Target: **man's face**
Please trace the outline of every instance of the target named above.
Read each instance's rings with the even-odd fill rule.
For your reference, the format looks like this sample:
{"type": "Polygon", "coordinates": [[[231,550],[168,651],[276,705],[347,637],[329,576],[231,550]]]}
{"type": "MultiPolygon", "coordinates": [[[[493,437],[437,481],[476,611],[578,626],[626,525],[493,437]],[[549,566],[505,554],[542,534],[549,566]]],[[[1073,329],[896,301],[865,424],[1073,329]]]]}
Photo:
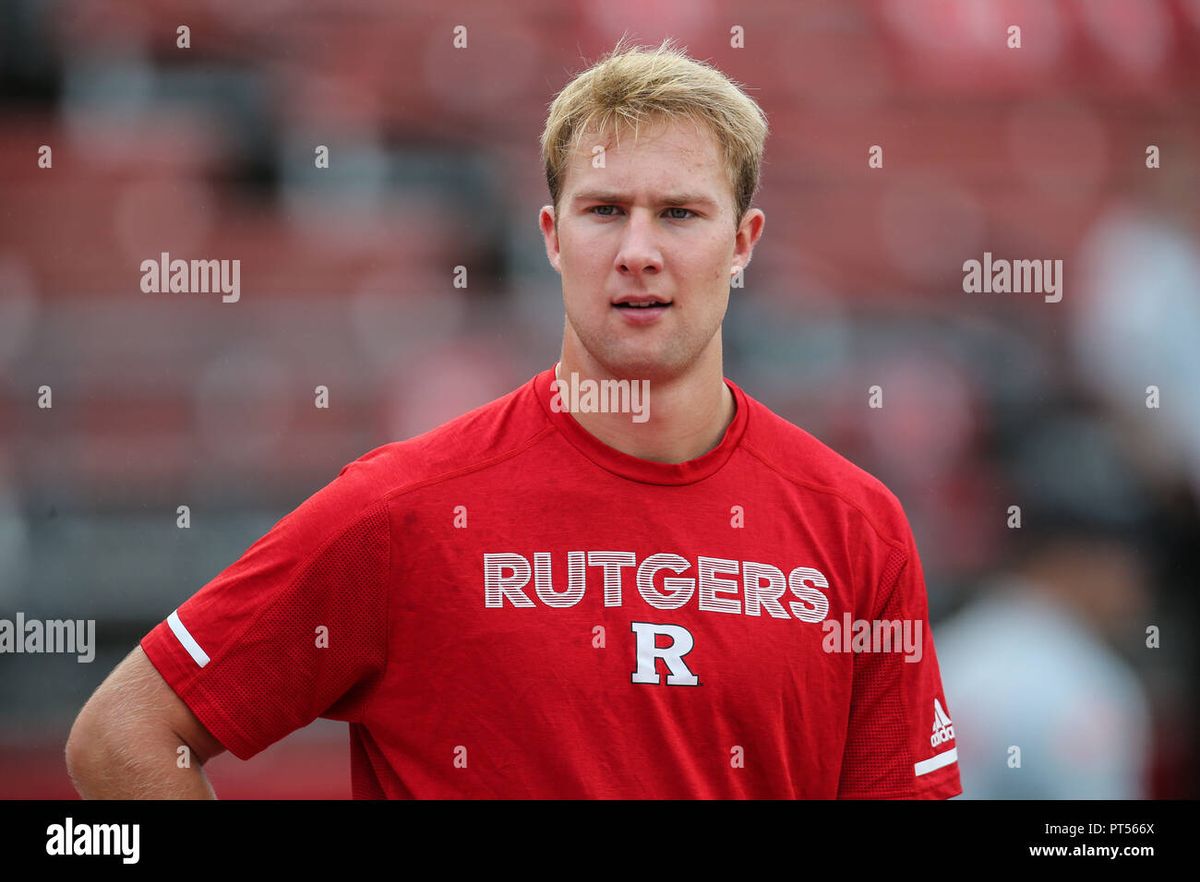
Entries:
{"type": "Polygon", "coordinates": [[[622,130],[618,146],[615,136],[583,137],[568,166],[556,220],[553,206],[542,207],[540,221],[550,263],[561,273],[567,322],[565,348],[587,367],[598,367],[614,377],[661,379],[679,377],[705,356],[720,358],[720,329],[728,303],[732,271],[747,264],[765,219],[761,210],[750,210],[736,229],[733,191],[716,138],[707,127],[686,121],[644,123],[635,144],[631,130],[622,130]],[[596,145],[603,145],[602,163],[594,158],[596,145]],[[656,300],[660,306],[628,305],[656,300]]]}

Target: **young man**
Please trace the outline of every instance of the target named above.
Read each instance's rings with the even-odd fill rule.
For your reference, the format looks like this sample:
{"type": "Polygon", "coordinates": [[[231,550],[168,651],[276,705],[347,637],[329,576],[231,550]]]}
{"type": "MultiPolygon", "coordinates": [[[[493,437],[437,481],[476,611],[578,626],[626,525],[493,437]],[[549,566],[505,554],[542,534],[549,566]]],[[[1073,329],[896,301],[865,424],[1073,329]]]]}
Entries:
{"type": "Polygon", "coordinates": [[[349,465],[146,636],[82,711],[67,749],[70,768],[83,795],[213,795],[199,764],[180,771],[175,757],[184,744],[203,761],[226,748],[244,760],[317,717],[349,721],[355,797],[642,798],[947,798],[960,792],[952,725],[930,634],[921,564],[902,506],[882,484],[723,379],[721,329],[733,276],[748,264],[765,216],[751,207],[768,126],[760,108],[720,72],[690,59],[667,42],[655,50],[621,47],[570,83],[552,104],[542,142],[552,201],[539,215],[549,260],[561,276],[567,322],[560,361],[511,393],[422,436],[379,447],[349,465]]]}

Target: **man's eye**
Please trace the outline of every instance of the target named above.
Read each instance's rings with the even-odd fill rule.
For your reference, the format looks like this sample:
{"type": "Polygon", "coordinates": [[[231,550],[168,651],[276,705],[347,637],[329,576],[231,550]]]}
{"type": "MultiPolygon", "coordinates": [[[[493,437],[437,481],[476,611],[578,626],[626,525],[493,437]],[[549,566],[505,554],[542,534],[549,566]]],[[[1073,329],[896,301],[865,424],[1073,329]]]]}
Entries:
{"type": "MultiPolygon", "coordinates": [[[[605,209],[617,209],[619,206],[611,205],[597,205],[588,210],[600,217],[610,217],[615,216],[609,212],[605,209]]],[[[689,216],[694,216],[695,213],[689,209],[678,207],[670,207],[665,211],[672,212],[685,212],[685,216],[671,216],[671,219],[680,220],[688,219],[689,216]]]]}

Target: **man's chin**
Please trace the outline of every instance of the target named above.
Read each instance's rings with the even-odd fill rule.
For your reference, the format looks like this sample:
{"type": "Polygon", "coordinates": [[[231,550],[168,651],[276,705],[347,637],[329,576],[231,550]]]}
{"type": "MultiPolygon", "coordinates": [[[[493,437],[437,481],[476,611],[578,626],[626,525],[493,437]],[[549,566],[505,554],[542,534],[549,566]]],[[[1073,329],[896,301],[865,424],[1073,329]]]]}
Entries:
{"type": "MultiPolygon", "coordinates": [[[[703,356],[703,351],[692,351],[686,344],[686,339],[676,335],[657,334],[653,336],[644,333],[633,336],[623,332],[613,333],[608,328],[606,333],[583,336],[575,334],[575,344],[588,354],[596,365],[614,379],[645,380],[664,383],[679,378],[695,367],[697,360],[703,356]]],[[[573,328],[568,327],[568,333],[573,333],[573,328]]]]}
{"type": "Polygon", "coordinates": [[[688,363],[669,353],[659,352],[618,352],[614,353],[603,353],[596,359],[614,379],[664,381],[677,377],[686,371],[688,363]]]}

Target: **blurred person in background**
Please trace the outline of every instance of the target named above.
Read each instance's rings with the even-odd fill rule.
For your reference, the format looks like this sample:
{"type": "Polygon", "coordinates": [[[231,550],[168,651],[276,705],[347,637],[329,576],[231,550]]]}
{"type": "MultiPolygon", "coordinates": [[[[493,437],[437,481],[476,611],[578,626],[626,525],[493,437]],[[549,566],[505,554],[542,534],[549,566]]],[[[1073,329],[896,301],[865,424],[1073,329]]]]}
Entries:
{"type": "Polygon", "coordinates": [[[939,655],[944,665],[946,690],[954,701],[964,799],[1147,799],[1152,729],[1150,702],[1137,672],[1121,652],[1144,646],[1152,594],[1150,561],[1142,532],[1147,512],[1135,485],[1101,423],[1069,417],[1044,420],[1021,443],[1013,473],[1022,523],[1014,533],[1017,556],[1007,570],[988,582],[973,603],[939,626],[939,655]]]}

